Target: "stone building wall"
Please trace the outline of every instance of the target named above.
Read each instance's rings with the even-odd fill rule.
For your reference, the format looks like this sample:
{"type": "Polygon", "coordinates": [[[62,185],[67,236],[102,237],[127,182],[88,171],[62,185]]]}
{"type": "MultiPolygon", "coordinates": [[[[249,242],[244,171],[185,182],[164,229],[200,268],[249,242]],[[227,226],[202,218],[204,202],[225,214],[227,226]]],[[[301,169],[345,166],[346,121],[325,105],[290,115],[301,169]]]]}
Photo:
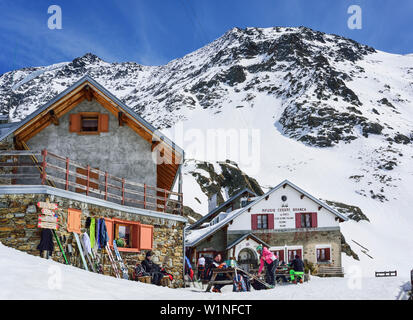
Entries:
{"type": "MultiPolygon", "coordinates": [[[[82,233],[86,231],[85,226],[86,218],[116,218],[131,221],[138,221],[144,224],[149,224],[154,226],[153,250],[155,254],[153,261],[162,265],[174,276],[173,287],[183,287],[183,234],[184,222],[135,214],[121,211],[105,207],[73,200],[59,196],[43,194],[0,194],[0,241],[5,245],[35,255],[39,255],[37,248],[40,241],[41,230],[37,226],[39,211],[36,205],[38,201],[44,201],[48,198],[53,203],[57,203],[59,208],[56,210],[59,220],[58,236],[67,238],[72,244],[73,248],[77,248],[73,235],[67,231],[67,208],[82,210],[81,224],[82,228],[82,233]]],[[[134,266],[145,258],[146,249],[138,253],[120,252],[131,277],[134,266]]],[[[55,246],[52,259],[64,264],[64,259],[57,244],[54,239],[55,246]]],[[[108,256],[103,254],[104,274],[109,275],[112,268],[108,256]]],[[[77,266],[81,267],[81,260],[77,259],[77,266]]]]}
{"type": "MultiPolygon", "coordinates": [[[[341,267],[341,233],[339,229],[332,229],[330,230],[313,230],[294,232],[277,232],[259,231],[255,230],[254,233],[257,237],[271,246],[276,247],[283,247],[284,245],[291,246],[303,246],[303,258],[314,264],[317,264],[316,249],[316,245],[331,245],[331,264],[323,263],[324,266],[328,266],[341,267]]],[[[242,234],[228,233],[229,243],[233,239],[241,236],[242,234]]]]}

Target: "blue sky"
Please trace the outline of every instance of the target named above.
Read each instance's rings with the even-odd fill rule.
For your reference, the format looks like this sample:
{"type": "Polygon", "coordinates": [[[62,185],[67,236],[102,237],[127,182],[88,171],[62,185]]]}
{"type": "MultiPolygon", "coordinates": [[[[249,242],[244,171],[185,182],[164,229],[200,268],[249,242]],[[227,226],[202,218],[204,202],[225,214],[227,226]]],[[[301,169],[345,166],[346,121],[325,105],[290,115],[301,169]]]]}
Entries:
{"type": "Polygon", "coordinates": [[[404,54],[413,52],[413,1],[409,0],[392,1],[388,0],[320,0],[316,1],[304,0],[150,0],[47,0],[0,0],[0,74],[8,71],[25,67],[46,65],[71,60],[89,51],[110,62],[133,61],[147,65],[160,65],[191,52],[219,37],[228,30],[234,27],[306,26],[320,31],[342,35],[384,51],[404,54]],[[46,22],[50,16],[47,12],[48,6],[55,4],[62,8],[62,30],[49,30],[46,22]],[[351,5],[359,5],[362,10],[362,30],[352,30],[347,27],[348,14],[346,9],[351,5]]]}

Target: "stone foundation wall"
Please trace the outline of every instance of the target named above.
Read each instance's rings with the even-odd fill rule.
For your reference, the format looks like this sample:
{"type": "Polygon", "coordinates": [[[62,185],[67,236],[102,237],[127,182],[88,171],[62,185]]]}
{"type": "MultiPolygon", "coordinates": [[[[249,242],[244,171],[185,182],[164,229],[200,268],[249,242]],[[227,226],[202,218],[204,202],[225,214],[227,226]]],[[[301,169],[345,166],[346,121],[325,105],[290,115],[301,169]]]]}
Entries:
{"type": "MultiPolygon", "coordinates": [[[[39,255],[37,248],[40,241],[41,229],[37,228],[38,216],[41,211],[36,205],[38,201],[44,201],[48,198],[50,202],[57,203],[59,207],[56,211],[59,221],[58,237],[67,238],[67,242],[72,243],[73,248],[78,248],[72,234],[67,231],[67,208],[82,210],[82,233],[86,231],[85,224],[87,217],[96,218],[116,218],[131,221],[136,221],[154,226],[153,251],[155,255],[152,261],[165,266],[167,271],[173,274],[174,280],[171,287],[183,287],[183,234],[184,222],[135,214],[73,200],[67,198],[44,194],[0,194],[0,241],[5,245],[35,255],[39,255]]],[[[120,252],[131,277],[134,266],[145,258],[146,250],[132,253],[126,252],[120,252]]],[[[57,244],[54,239],[55,246],[52,259],[64,264],[64,259],[57,244]]],[[[109,275],[112,268],[107,254],[102,254],[104,267],[104,274],[109,275]]],[[[74,259],[76,266],[82,267],[80,259],[74,259]]]]}
{"type": "MultiPolygon", "coordinates": [[[[331,245],[331,263],[322,263],[323,266],[328,266],[341,267],[341,234],[340,230],[327,230],[329,231],[287,232],[277,232],[259,231],[254,232],[255,235],[271,246],[278,246],[283,247],[284,245],[291,246],[303,246],[303,258],[314,264],[317,264],[316,245],[331,245]]],[[[241,235],[236,235],[231,232],[228,236],[228,242],[235,238],[237,238],[241,235]]]]}

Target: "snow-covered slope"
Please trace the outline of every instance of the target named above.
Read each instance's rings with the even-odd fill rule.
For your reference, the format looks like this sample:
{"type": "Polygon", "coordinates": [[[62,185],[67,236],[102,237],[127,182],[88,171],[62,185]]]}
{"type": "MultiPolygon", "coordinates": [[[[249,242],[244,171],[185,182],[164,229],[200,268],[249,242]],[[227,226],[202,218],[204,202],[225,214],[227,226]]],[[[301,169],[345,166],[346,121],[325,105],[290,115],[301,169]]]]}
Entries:
{"type": "Polygon", "coordinates": [[[325,279],[313,277],[310,283],[306,283],[300,286],[286,286],[268,290],[237,293],[233,293],[231,285],[224,287],[223,294],[206,293],[200,288],[172,289],[96,274],[81,269],[33,256],[27,254],[0,244],[0,299],[40,299],[45,300],[72,299],[81,300],[85,299],[114,300],[192,300],[229,299],[233,300],[276,299],[384,299],[394,300],[406,297],[404,291],[409,289],[408,278],[394,278],[386,279],[364,278],[357,282],[345,278],[325,279]],[[329,297],[324,296],[324,292],[329,292],[329,297]]]}
{"type": "MultiPolygon", "coordinates": [[[[413,249],[411,234],[413,228],[411,190],[413,181],[413,56],[385,53],[343,37],[321,33],[307,28],[278,28],[262,28],[232,29],[210,44],[163,66],[143,66],[133,62],[123,63],[108,63],[91,54],[51,67],[27,68],[3,74],[0,78],[0,100],[1,112],[10,114],[14,121],[20,120],[84,75],[88,74],[164,132],[186,151],[187,159],[214,161],[234,160],[244,172],[258,181],[264,191],[287,178],[318,198],[359,206],[371,221],[352,221],[342,224],[342,231],[347,241],[360,257],[360,261],[346,260],[345,269],[352,264],[360,265],[368,276],[375,270],[397,269],[404,275],[412,268],[409,258],[413,249]],[[230,130],[235,136],[227,153],[215,153],[220,148],[206,139],[213,129],[230,130]],[[239,150],[249,144],[250,148],[243,155],[239,150]],[[366,247],[369,252],[355,244],[353,240],[366,247]]],[[[184,184],[184,203],[203,215],[208,209],[207,196],[201,186],[190,172],[194,170],[193,163],[187,162],[184,184]]],[[[221,192],[228,196],[229,188],[221,192]]],[[[220,131],[219,136],[231,133],[220,131]]]]}

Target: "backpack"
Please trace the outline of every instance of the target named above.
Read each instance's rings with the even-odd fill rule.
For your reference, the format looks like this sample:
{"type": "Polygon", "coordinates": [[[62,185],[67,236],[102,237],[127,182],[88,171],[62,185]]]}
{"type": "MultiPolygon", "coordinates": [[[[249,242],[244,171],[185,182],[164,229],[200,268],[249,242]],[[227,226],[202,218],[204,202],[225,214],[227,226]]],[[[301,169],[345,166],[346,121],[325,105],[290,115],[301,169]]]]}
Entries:
{"type": "Polygon", "coordinates": [[[234,277],[233,282],[233,292],[243,292],[250,291],[249,286],[248,284],[247,286],[247,279],[242,276],[243,275],[237,274],[238,275],[234,277]]]}
{"type": "Polygon", "coordinates": [[[212,271],[213,265],[213,259],[209,257],[206,257],[205,260],[205,268],[203,274],[203,279],[208,280],[210,280],[212,276],[213,270],[212,271]]]}
{"type": "Polygon", "coordinates": [[[169,274],[165,269],[166,268],[161,268],[160,272],[164,275],[168,276],[171,281],[173,281],[173,276],[170,272],[169,274]]]}
{"type": "Polygon", "coordinates": [[[149,276],[150,274],[146,272],[144,268],[141,264],[137,264],[134,270],[134,275],[135,279],[139,277],[145,276],[149,276]]]}

